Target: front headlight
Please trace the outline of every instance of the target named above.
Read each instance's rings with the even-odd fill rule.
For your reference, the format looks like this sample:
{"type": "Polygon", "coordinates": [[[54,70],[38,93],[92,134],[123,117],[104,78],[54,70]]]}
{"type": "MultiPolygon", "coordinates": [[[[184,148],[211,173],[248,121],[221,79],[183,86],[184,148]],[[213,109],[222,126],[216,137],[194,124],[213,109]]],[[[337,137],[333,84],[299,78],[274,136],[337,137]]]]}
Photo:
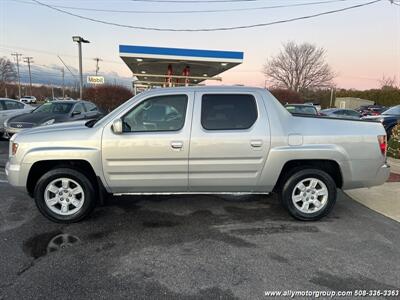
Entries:
{"type": "Polygon", "coordinates": [[[42,125],[50,125],[54,123],[55,121],[55,119],[51,119],[41,124],[42,125]]]}

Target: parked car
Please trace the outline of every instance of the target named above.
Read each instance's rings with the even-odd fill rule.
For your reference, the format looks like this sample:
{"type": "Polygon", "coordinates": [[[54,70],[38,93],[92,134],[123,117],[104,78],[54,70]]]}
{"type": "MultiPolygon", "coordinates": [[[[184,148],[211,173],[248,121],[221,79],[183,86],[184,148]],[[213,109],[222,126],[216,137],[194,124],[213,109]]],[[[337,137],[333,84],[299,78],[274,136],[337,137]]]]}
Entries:
{"type": "Polygon", "coordinates": [[[286,104],[285,107],[290,113],[295,114],[314,115],[318,115],[318,112],[315,106],[311,105],[301,104],[286,104]]]}
{"type": "Polygon", "coordinates": [[[37,100],[36,97],[32,96],[22,96],[24,97],[20,98],[20,102],[22,102],[28,104],[35,104],[37,100]]]}
{"type": "Polygon", "coordinates": [[[14,116],[32,111],[35,108],[31,106],[12,99],[4,98],[0,98],[0,136],[1,138],[4,134],[4,122],[8,119],[14,116]]]}
{"type": "Polygon", "coordinates": [[[54,101],[45,103],[29,113],[22,114],[8,119],[4,124],[5,133],[8,137],[24,129],[64,122],[70,121],[94,119],[99,118],[102,114],[94,103],[86,101],[78,101],[64,100],[62,101],[54,101]]]}
{"type": "Polygon", "coordinates": [[[328,109],[321,110],[321,115],[322,115],[333,118],[356,119],[361,119],[361,114],[358,112],[354,110],[348,109],[334,108],[330,108],[328,109]]]}
{"type": "Polygon", "coordinates": [[[357,111],[364,117],[364,116],[368,116],[373,115],[371,116],[379,115],[387,109],[387,107],[380,105],[364,105],[354,109],[357,111]]]}
{"type": "Polygon", "coordinates": [[[318,112],[321,111],[322,108],[321,107],[320,103],[312,102],[306,102],[303,104],[307,105],[311,105],[314,106],[317,110],[318,112]]]}
{"type": "Polygon", "coordinates": [[[52,221],[64,223],[77,222],[87,216],[99,202],[109,194],[138,194],[249,193],[266,194],[276,191],[292,216],[301,220],[316,220],[328,214],[334,206],[338,188],[347,189],[373,186],[383,184],[389,178],[390,168],[386,164],[386,147],[385,130],[379,122],[366,122],[358,120],[340,120],[328,118],[313,118],[290,114],[266,89],[239,87],[204,87],[154,89],[139,94],[99,120],[64,123],[24,130],[11,138],[10,153],[6,168],[9,183],[13,186],[25,190],[33,197],[40,212],[52,221]]]}
{"type": "Polygon", "coordinates": [[[58,100],[56,99],[58,98],[46,97],[44,100],[44,102],[50,102],[58,100]]]}
{"type": "Polygon", "coordinates": [[[365,120],[372,120],[381,122],[385,129],[387,134],[388,139],[390,139],[394,126],[399,122],[400,122],[400,105],[398,105],[387,109],[381,114],[377,116],[369,116],[362,118],[365,120]]]}

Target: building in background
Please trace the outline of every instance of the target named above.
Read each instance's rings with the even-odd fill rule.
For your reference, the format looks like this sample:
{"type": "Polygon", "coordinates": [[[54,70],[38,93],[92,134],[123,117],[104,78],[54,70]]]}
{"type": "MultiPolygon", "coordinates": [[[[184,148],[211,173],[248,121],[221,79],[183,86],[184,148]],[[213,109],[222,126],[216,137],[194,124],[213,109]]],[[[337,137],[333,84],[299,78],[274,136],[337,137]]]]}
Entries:
{"type": "Polygon", "coordinates": [[[374,105],[375,103],[374,101],[351,97],[337,97],[335,101],[335,107],[339,108],[354,109],[359,107],[363,105],[374,105]]]}

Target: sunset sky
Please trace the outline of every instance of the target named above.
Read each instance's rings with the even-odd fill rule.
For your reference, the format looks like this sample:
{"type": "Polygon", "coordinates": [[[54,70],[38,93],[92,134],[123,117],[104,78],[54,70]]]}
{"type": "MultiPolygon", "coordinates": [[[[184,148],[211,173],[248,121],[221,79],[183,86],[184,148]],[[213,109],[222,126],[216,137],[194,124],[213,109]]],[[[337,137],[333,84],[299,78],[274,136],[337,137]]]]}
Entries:
{"type": "MultiPolygon", "coordinates": [[[[94,56],[104,59],[99,65],[102,72],[115,72],[122,76],[130,77],[130,71],[118,56],[118,44],[124,44],[187,48],[243,51],[245,55],[243,64],[222,74],[224,84],[241,84],[264,87],[265,79],[261,71],[264,63],[272,55],[277,54],[283,42],[291,40],[298,42],[310,42],[327,49],[327,61],[338,75],[335,81],[337,87],[363,89],[378,87],[381,76],[395,76],[400,80],[400,6],[390,4],[389,0],[384,0],[368,6],[311,19],[265,27],[219,32],[160,32],[130,29],[95,23],[58,12],[34,3],[30,0],[0,0],[0,55],[11,58],[10,53],[15,51],[34,57],[35,64],[62,67],[57,55],[61,56],[67,64],[77,68],[77,46],[72,41],[72,35],[80,35],[92,42],[84,46],[84,71],[92,71],[95,67],[94,56]]],[[[184,28],[221,27],[254,24],[298,17],[327,11],[372,1],[364,0],[343,0],[317,5],[263,10],[189,14],[139,14],[63,9],[81,15],[110,22],[138,26],[184,28]]],[[[308,0],[263,0],[208,3],[167,3],[139,1],[73,0],[42,0],[45,4],[95,9],[161,11],[226,9],[249,8],[278,5],[317,2],[324,1],[308,0]]]]}

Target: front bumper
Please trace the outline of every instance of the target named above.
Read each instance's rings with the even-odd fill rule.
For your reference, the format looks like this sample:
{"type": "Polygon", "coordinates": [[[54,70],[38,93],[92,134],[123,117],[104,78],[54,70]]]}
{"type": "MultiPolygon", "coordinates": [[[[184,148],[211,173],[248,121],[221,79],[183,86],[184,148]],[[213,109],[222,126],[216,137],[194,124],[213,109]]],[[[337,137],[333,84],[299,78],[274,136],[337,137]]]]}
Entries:
{"type": "Polygon", "coordinates": [[[27,181],[28,173],[29,168],[28,167],[27,169],[25,165],[11,164],[9,160],[6,164],[5,171],[6,174],[8,179],[8,183],[14,187],[15,187],[20,190],[25,190],[27,181]]]}

